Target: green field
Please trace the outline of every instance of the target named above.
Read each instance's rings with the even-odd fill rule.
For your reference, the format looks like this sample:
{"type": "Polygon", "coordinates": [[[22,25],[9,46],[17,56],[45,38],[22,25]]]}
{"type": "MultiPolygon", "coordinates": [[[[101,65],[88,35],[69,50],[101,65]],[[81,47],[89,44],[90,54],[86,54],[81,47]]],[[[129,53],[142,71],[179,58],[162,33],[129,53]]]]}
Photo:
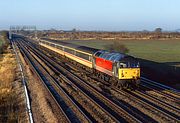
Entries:
{"type": "MultiPolygon", "coordinates": [[[[120,42],[126,46],[130,51],[129,54],[139,58],[146,59],[152,61],[163,63],[168,62],[180,62],[180,40],[143,40],[128,40],[124,41],[118,41],[120,42]]],[[[113,43],[113,41],[69,41],[76,44],[83,45],[91,47],[103,49],[105,44],[106,45],[113,43]]]]}

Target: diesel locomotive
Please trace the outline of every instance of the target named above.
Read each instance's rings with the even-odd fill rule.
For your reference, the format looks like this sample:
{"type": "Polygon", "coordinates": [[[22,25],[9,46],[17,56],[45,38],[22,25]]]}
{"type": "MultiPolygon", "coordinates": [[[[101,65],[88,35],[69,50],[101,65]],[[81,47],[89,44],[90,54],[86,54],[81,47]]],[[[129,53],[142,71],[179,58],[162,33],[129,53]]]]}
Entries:
{"type": "Polygon", "coordinates": [[[116,87],[121,89],[124,88],[137,88],[140,83],[140,67],[139,63],[136,58],[133,57],[129,55],[120,53],[118,52],[111,52],[104,50],[97,49],[84,46],[82,46],[66,42],[48,39],[43,38],[39,40],[39,45],[40,45],[54,51],[55,52],[60,54],[78,63],[90,69],[94,75],[95,75],[99,78],[109,83],[112,87],[116,87]]]}

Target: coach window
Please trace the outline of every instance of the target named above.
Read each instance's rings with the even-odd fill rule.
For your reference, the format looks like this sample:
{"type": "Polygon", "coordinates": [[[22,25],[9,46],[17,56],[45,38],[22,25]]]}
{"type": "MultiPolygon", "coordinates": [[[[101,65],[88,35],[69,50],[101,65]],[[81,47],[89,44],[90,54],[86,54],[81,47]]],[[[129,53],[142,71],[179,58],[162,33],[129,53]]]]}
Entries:
{"type": "Polygon", "coordinates": [[[58,45],[57,48],[61,50],[62,50],[62,47],[58,45]]]}
{"type": "Polygon", "coordinates": [[[74,50],[66,48],[65,47],[65,51],[71,54],[74,54],[74,50]]]}
{"type": "Polygon", "coordinates": [[[77,52],[76,51],[76,55],[81,58],[85,59],[89,61],[89,55],[83,53],[77,52]]]}

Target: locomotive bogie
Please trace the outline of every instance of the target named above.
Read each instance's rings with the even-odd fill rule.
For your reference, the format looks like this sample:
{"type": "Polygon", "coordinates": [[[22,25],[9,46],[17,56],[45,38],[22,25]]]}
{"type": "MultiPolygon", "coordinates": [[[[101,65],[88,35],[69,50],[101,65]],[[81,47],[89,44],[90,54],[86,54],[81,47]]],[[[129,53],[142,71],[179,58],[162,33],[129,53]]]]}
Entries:
{"type": "Polygon", "coordinates": [[[101,72],[106,74],[110,76],[114,76],[113,75],[112,71],[110,71],[102,67],[96,66],[96,70],[101,71],[101,72]]]}

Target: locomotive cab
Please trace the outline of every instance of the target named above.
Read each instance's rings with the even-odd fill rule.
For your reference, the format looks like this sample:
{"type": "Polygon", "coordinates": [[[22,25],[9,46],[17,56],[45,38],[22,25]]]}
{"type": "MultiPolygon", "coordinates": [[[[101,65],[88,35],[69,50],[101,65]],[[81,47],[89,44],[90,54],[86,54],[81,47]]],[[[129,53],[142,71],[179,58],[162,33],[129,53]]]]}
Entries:
{"type": "Polygon", "coordinates": [[[121,79],[139,79],[140,77],[140,70],[139,63],[133,63],[127,62],[129,63],[123,62],[119,62],[119,67],[118,71],[119,75],[118,78],[121,79]]]}
{"type": "Polygon", "coordinates": [[[130,58],[126,58],[121,61],[120,60],[117,64],[118,72],[118,77],[119,81],[123,84],[125,83],[127,84],[122,86],[127,86],[131,85],[138,86],[140,83],[140,66],[136,59],[132,57],[128,57],[130,58]]]}
{"type": "Polygon", "coordinates": [[[110,52],[101,50],[101,51],[96,52],[94,56],[94,62],[92,63],[95,63],[94,67],[92,67],[102,72],[107,74],[108,75],[113,76],[114,85],[120,88],[123,87],[128,88],[133,85],[138,86],[140,82],[140,67],[138,62],[136,58],[133,57],[122,53],[114,52],[110,52]]]}

